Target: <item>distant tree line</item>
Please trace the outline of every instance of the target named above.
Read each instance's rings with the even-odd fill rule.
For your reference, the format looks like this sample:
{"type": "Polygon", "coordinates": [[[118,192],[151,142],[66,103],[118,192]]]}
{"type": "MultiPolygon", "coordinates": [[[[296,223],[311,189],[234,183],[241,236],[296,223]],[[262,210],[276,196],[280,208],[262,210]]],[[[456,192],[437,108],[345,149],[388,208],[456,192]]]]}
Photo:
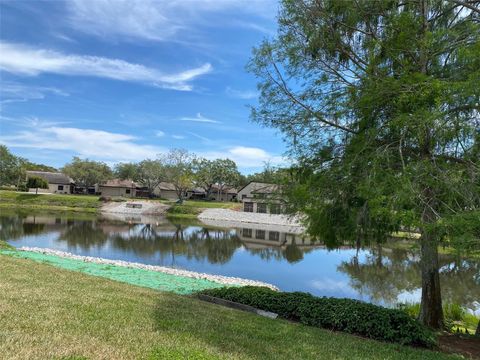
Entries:
{"type": "MultiPolygon", "coordinates": [[[[263,171],[248,175],[243,175],[239,171],[236,163],[230,159],[206,159],[184,149],[172,149],[168,153],[159,155],[156,159],[146,159],[139,162],[125,162],[117,164],[112,168],[104,162],[97,161],[75,157],[61,168],[60,171],[72,178],[77,187],[85,190],[115,178],[134,181],[143,187],[151,194],[161,182],[167,182],[173,184],[179,200],[183,200],[186,192],[194,188],[202,189],[208,198],[216,192],[222,193],[229,188],[240,188],[252,181],[272,183],[283,183],[288,177],[289,170],[275,167],[266,162],[263,171]]],[[[33,163],[14,155],[4,146],[0,146],[0,165],[2,169],[0,176],[0,186],[14,186],[18,188],[26,186],[26,171],[29,170],[54,172],[58,170],[46,165],[33,163]]],[[[35,188],[41,188],[46,185],[42,184],[39,186],[29,186],[35,188]]]]}
{"type": "MultiPolygon", "coordinates": [[[[17,188],[21,188],[26,186],[26,171],[30,170],[33,171],[49,171],[54,172],[58,169],[46,165],[33,163],[21,157],[12,154],[5,145],[0,145],[0,186],[4,187],[7,186],[14,186],[17,188]]],[[[42,188],[43,184],[40,186],[34,188],[42,188]]]]}

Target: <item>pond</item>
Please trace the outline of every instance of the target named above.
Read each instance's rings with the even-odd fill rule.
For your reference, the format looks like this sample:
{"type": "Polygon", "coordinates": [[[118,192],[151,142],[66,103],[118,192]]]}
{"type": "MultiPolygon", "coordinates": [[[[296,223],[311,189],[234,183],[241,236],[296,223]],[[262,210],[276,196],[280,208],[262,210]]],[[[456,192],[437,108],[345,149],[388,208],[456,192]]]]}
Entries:
{"type": "MultiPolygon", "coordinates": [[[[415,251],[396,248],[393,242],[369,248],[356,249],[348,247],[330,250],[320,243],[310,241],[307,237],[292,230],[258,225],[222,228],[208,226],[196,221],[172,222],[162,218],[156,219],[111,217],[77,214],[22,213],[1,211],[0,220],[0,237],[16,247],[26,246],[56,249],[80,255],[166,266],[202,272],[257,280],[273,284],[285,291],[305,291],[315,295],[353,298],[387,306],[394,306],[399,302],[418,302],[420,298],[420,271],[419,256],[415,251]]],[[[458,303],[474,311],[480,310],[480,261],[441,255],[441,282],[444,301],[458,303]]]]}

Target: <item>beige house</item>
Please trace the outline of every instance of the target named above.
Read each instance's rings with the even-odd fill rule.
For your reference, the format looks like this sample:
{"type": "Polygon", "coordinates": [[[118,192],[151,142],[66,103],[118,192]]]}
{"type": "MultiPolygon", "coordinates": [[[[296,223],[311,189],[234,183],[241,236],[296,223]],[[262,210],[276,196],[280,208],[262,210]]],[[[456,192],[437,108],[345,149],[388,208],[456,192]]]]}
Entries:
{"type": "Polygon", "coordinates": [[[250,182],[237,192],[237,198],[238,200],[243,203],[243,211],[248,212],[260,213],[281,214],[283,211],[284,205],[282,200],[280,197],[280,189],[279,185],[267,183],[255,182],[250,182]]]}
{"type": "MultiPolygon", "coordinates": [[[[26,171],[27,177],[40,177],[44,179],[48,182],[48,189],[38,189],[38,192],[42,193],[63,194],[69,194],[73,193],[74,187],[74,182],[71,178],[66,175],[62,173],[55,172],[33,171],[26,171]]],[[[36,192],[36,189],[29,189],[29,192],[36,192]]]]}
{"type": "Polygon", "coordinates": [[[232,187],[225,187],[221,190],[219,185],[214,185],[210,193],[210,196],[209,200],[218,201],[232,201],[237,198],[237,193],[238,193],[236,189],[232,187]]]}
{"type": "Polygon", "coordinates": [[[111,197],[136,197],[137,195],[138,186],[134,181],[128,180],[112,179],[103,184],[99,184],[97,189],[97,193],[102,196],[111,197]]]}
{"type": "MultiPolygon", "coordinates": [[[[176,192],[175,187],[173,183],[163,182],[161,182],[153,191],[154,195],[159,197],[163,199],[172,200],[178,200],[178,196],[176,192]]],[[[187,194],[184,195],[187,196],[187,194]]]]}

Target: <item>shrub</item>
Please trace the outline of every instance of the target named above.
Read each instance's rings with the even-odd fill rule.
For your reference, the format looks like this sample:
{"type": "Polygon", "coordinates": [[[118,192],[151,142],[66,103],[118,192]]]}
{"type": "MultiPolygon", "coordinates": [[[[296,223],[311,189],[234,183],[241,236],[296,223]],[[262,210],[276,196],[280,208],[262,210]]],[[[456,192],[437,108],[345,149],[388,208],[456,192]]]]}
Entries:
{"type": "Polygon", "coordinates": [[[385,308],[353,299],[321,298],[300,292],[277,292],[267,288],[246,286],[203,290],[202,294],[208,295],[248,305],[267,311],[276,313],[282,318],[301,322],[303,324],[327,329],[355,334],[374,339],[398,343],[406,345],[413,345],[431,347],[435,345],[436,341],[432,332],[401,310],[385,308]]]}

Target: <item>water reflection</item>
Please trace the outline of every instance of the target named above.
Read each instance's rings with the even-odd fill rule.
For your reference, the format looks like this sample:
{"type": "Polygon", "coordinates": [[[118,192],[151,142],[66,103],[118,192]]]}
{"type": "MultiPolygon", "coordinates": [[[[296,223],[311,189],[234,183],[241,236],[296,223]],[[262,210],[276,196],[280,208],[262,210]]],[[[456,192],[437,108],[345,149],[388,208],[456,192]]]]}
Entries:
{"type": "MultiPolygon", "coordinates": [[[[354,249],[347,247],[331,252],[321,243],[314,243],[297,229],[287,227],[233,224],[227,228],[212,224],[206,226],[199,223],[173,223],[163,219],[108,218],[91,216],[7,213],[0,214],[0,239],[7,239],[13,246],[33,246],[58,249],[81,255],[94,256],[182,268],[197,271],[250,278],[275,284],[284,290],[306,291],[319,295],[356,298],[391,306],[401,301],[418,301],[421,281],[419,258],[414,251],[389,248],[389,244],[365,249],[354,249]]],[[[442,292],[446,301],[459,303],[473,309],[480,296],[480,262],[470,259],[462,259],[450,256],[440,256],[442,292]]]]}

